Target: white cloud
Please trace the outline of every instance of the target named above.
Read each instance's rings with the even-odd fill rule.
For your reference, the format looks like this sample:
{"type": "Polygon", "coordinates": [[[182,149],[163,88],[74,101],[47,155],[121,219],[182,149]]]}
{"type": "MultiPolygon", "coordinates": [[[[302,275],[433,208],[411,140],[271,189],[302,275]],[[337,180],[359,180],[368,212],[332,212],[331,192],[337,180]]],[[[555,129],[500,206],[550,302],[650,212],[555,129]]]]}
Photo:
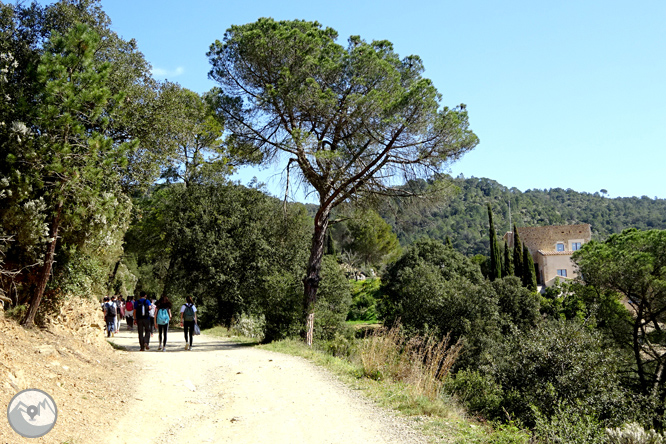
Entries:
{"type": "Polygon", "coordinates": [[[170,70],[161,68],[153,67],[151,71],[152,75],[156,77],[165,77],[163,78],[172,77],[176,77],[182,75],[186,70],[180,66],[173,70],[170,70]]]}

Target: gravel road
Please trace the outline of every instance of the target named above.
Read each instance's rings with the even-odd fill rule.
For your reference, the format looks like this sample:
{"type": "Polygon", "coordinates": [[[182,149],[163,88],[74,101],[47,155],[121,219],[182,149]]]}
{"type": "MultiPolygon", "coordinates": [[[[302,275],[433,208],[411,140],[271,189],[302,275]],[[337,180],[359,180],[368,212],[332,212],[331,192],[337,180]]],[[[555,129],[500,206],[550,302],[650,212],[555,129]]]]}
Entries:
{"type": "Polygon", "coordinates": [[[157,332],[152,338],[150,351],[139,352],[137,334],[123,331],[114,338],[114,343],[128,348],[123,359],[133,360],[140,370],[133,380],[134,390],[127,386],[127,405],[114,428],[103,441],[113,443],[206,443],[327,444],[338,443],[351,444],[426,443],[425,439],[411,428],[402,418],[375,406],[360,394],[348,388],[324,370],[301,358],[271,352],[232,342],[226,339],[202,335],[195,338],[193,351],[185,351],[182,331],[170,331],[167,352],[157,351],[157,332]]]}

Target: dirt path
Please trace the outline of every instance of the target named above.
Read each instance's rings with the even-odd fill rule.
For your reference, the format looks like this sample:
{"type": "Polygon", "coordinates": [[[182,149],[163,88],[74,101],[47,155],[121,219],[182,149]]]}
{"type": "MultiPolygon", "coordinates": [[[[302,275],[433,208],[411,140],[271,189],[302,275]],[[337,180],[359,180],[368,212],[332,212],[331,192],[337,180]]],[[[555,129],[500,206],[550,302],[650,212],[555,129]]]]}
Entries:
{"type": "Polygon", "coordinates": [[[402,419],[374,406],[360,395],[350,390],[326,372],[303,359],[245,346],[222,339],[203,335],[196,337],[193,350],[185,352],[182,331],[170,331],[167,352],[157,352],[157,332],[151,341],[150,351],[140,352],[136,333],[122,331],[114,340],[116,344],[127,347],[126,358],[135,362],[143,373],[135,378],[136,391],[128,399],[124,416],[103,441],[113,443],[260,443],[281,444],[304,443],[308,444],[353,443],[375,444],[386,443],[424,443],[424,439],[411,429],[402,419]]]}

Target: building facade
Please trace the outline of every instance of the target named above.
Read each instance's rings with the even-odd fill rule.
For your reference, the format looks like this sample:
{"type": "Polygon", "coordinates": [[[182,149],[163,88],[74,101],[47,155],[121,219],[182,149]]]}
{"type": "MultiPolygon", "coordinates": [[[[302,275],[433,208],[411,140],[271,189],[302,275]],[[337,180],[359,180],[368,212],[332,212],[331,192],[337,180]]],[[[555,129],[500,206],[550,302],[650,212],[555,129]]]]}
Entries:
{"type": "MultiPolygon", "coordinates": [[[[552,226],[540,227],[518,227],[517,230],[521,241],[529,250],[535,264],[538,284],[542,286],[552,286],[557,279],[561,280],[572,279],[577,276],[577,271],[571,258],[573,252],[579,250],[584,243],[591,241],[591,224],[586,224],[573,225],[552,226]]],[[[505,242],[509,242],[509,247],[513,248],[513,232],[507,232],[504,237],[505,242]]]]}

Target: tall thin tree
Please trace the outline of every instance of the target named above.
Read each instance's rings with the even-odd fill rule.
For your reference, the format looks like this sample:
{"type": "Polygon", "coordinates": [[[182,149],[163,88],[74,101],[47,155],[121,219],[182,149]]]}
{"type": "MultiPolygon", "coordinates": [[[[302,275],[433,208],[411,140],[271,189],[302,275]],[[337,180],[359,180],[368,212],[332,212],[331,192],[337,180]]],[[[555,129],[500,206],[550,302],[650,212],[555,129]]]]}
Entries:
{"type": "Polygon", "coordinates": [[[523,272],[523,246],[516,226],[514,223],[513,232],[514,243],[513,250],[513,257],[514,275],[522,280],[523,272]]]}
{"type": "Polygon", "coordinates": [[[493,219],[493,214],[490,202],[487,205],[489,224],[490,257],[490,270],[489,277],[491,281],[493,281],[502,277],[502,262],[493,219]]]}

